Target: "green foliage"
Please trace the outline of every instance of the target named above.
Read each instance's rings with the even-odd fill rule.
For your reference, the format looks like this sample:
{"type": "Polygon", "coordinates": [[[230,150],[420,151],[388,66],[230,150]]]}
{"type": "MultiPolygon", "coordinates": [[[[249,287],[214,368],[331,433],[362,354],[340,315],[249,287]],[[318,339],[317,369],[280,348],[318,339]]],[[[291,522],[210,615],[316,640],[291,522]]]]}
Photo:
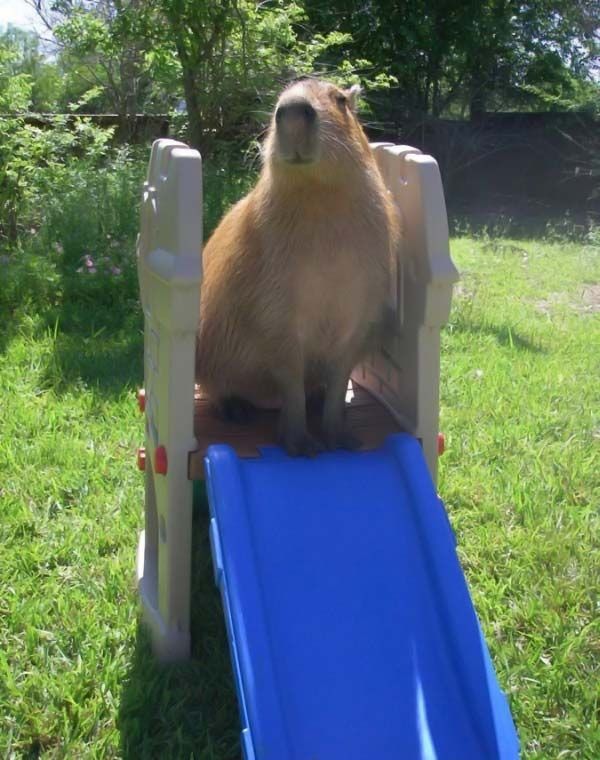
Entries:
{"type": "Polygon", "coordinates": [[[4,39],[0,45],[0,108],[4,114],[0,120],[0,259],[3,285],[0,291],[0,306],[11,323],[18,323],[21,314],[35,310],[49,324],[61,313],[72,311],[69,304],[75,301],[81,314],[81,304],[111,310],[138,299],[132,249],[137,227],[137,199],[144,165],[128,150],[111,148],[113,130],[97,128],[88,118],[55,116],[43,127],[31,125],[19,114],[31,105],[33,86],[31,74],[13,71],[20,61],[13,41],[4,39]]]}
{"type": "MultiPolygon", "coordinates": [[[[18,234],[31,225],[39,225],[44,218],[45,204],[53,196],[59,198],[82,168],[80,156],[85,155],[85,162],[90,168],[100,164],[107,154],[111,131],[100,129],[85,119],[76,119],[72,126],[67,125],[66,117],[60,116],[54,117],[47,128],[36,127],[26,123],[23,117],[0,118],[0,228],[10,241],[16,241],[18,234]]],[[[21,88],[17,94],[18,99],[27,97],[21,88]]]]}
{"type": "Polygon", "coordinates": [[[133,254],[138,223],[137,204],[143,165],[128,154],[121,152],[107,158],[99,165],[64,166],[58,184],[51,180],[40,191],[39,199],[43,206],[36,217],[36,225],[20,235],[19,243],[1,256],[3,287],[0,291],[0,309],[12,324],[18,325],[25,313],[35,312],[45,325],[52,325],[58,318],[66,330],[75,327],[77,321],[93,311],[105,314],[104,320],[118,326],[127,314],[138,309],[137,273],[133,254]]]}
{"type": "MultiPolygon", "coordinates": [[[[122,181],[124,167],[131,163],[127,150],[115,153],[110,144],[114,130],[97,128],[89,119],[79,117],[53,116],[44,127],[28,123],[22,114],[32,107],[34,92],[34,76],[24,70],[23,56],[13,34],[0,39],[0,200],[0,234],[12,245],[34,233],[39,237],[61,234],[61,230],[85,230],[87,234],[99,227],[108,227],[117,235],[121,233],[124,224],[110,212],[123,213],[126,206],[116,204],[113,209],[106,201],[113,191],[101,190],[122,181]]],[[[139,171],[135,176],[136,187],[139,180],[139,171]]],[[[133,235],[132,223],[127,233],[133,235]]],[[[87,99],[95,93],[90,90],[87,99]]],[[[131,203],[131,194],[126,200],[131,203]]]]}
{"type": "Polygon", "coordinates": [[[160,0],[157,9],[167,19],[169,34],[159,42],[159,47],[173,45],[179,61],[188,112],[191,141],[206,152],[213,146],[216,135],[226,138],[233,134],[253,134],[259,124],[263,124],[283,81],[291,76],[309,73],[334,49],[346,47],[352,42],[349,33],[334,30],[324,33],[315,33],[306,27],[308,19],[302,3],[277,0],[257,4],[249,0],[224,0],[218,3],[200,5],[190,0],[160,0]]]}
{"type": "MultiPolygon", "coordinates": [[[[35,33],[25,31],[10,25],[0,36],[0,52],[2,77],[9,76],[18,80],[13,86],[13,94],[8,96],[8,102],[0,102],[0,113],[15,110],[51,111],[55,108],[61,89],[60,74],[57,66],[47,59],[40,46],[40,41],[35,33]],[[27,97],[17,103],[14,90],[22,88],[18,81],[27,81],[31,86],[24,89],[27,97]]],[[[4,89],[5,85],[0,84],[0,92],[4,89]]]]}
{"type": "Polygon", "coordinates": [[[321,30],[337,30],[350,33],[352,41],[350,48],[338,51],[342,55],[362,57],[372,62],[374,71],[394,77],[399,85],[391,91],[385,107],[379,109],[380,116],[397,124],[404,118],[417,115],[478,115],[487,110],[509,110],[521,107],[536,110],[547,108],[552,97],[562,85],[560,108],[565,101],[572,108],[580,104],[578,87],[565,86],[569,80],[590,81],[590,70],[598,50],[599,3],[546,0],[523,3],[512,0],[469,1],[458,3],[441,0],[425,3],[392,0],[373,0],[356,12],[355,3],[339,0],[324,4],[317,0],[305,0],[310,23],[321,30]]]}
{"type": "MultiPolygon", "coordinates": [[[[372,94],[368,107],[378,121],[395,125],[423,116],[480,116],[487,110],[596,110],[600,99],[598,82],[590,74],[598,52],[599,0],[537,0],[525,4],[510,0],[417,3],[377,0],[361,6],[360,13],[350,0],[333,0],[325,5],[319,0],[269,0],[259,3],[248,0],[220,0],[206,4],[187,0],[113,0],[73,3],[69,0],[39,1],[53,19],[54,32],[61,45],[57,60],[43,75],[54,83],[46,85],[64,108],[94,86],[96,95],[86,103],[87,109],[113,111],[124,117],[121,129],[126,135],[126,115],[138,112],[169,112],[184,96],[187,103],[186,137],[205,153],[213,149],[218,139],[247,138],[261,129],[280,85],[292,75],[318,71],[343,84],[360,81],[372,94]],[[57,72],[62,83],[59,94],[55,93],[57,72]]],[[[33,77],[34,88],[44,80],[40,69],[33,77]]]]}
{"type": "Polygon", "coordinates": [[[58,2],[52,3],[52,8],[56,13],[53,24],[54,34],[59,43],[58,63],[66,78],[62,102],[65,107],[70,100],[79,98],[91,86],[97,88],[93,105],[96,110],[116,113],[122,116],[155,110],[168,111],[182,91],[176,84],[180,70],[169,65],[174,61],[173,50],[161,43],[160,19],[156,18],[154,2],[106,0],[106,2],[84,3],[58,2]]]}
{"type": "MultiPolygon", "coordinates": [[[[188,138],[206,151],[213,148],[217,138],[254,134],[263,122],[282,81],[291,75],[310,72],[337,49],[351,50],[352,40],[347,32],[333,30],[323,33],[309,28],[303,3],[277,0],[257,4],[249,0],[223,0],[217,3],[199,4],[190,0],[128,0],[124,2],[108,1],[101,3],[54,2],[54,33],[60,44],[57,66],[63,77],[64,87],[59,99],[63,108],[93,88],[95,97],[86,99],[86,109],[114,111],[122,116],[142,111],[170,111],[182,97],[186,97],[188,138]]],[[[352,56],[342,55],[339,62],[339,81],[357,80],[357,66],[352,56]]],[[[377,72],[372,81],[374,86],[383,86],[391,79],[383,72],[377,72]]],[[[372,68],[372,64],[363,60],[358,68],[372,68]]]]}
{"type": "Polygon", "coordinates": [[[20,169],[25,164],[25,173],[30,172],[26,139],[26,129],[23,119],[17,115],[30,104],[32,88],[30,75],[23,73],[14,74],[13,68],[17,55],[13,47],[3,41],[0,45],[0,109],[6,115],[0,119],[0,233],[12,241],[16,240],[18,229],[18,215],[22,196],[26,191],[27,182],[21,177],[20,169]],[[20,153],[22,158],[20,163],[18,157],[15,165],[15,155],[20,153]]]}
{"type": "Polygon", "coordinates": [[[5,35],[0,41],[0,108],[3,114],[14,114],[27,108],[30,104],[33,87],[30,74],[21,70],[21,59],[18,49],[9,35],[5,35]]]}

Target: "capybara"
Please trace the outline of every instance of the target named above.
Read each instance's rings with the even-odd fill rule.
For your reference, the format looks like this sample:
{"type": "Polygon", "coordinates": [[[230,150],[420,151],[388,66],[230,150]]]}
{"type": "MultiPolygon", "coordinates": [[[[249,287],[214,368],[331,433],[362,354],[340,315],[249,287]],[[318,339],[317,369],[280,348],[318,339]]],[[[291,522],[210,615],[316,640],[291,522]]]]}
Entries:
{"type": "Polygon", "coordinates": [[[241,399],[259,406],[278,398],[280,405],[280,442],[291,455],[314,455],[323,445],[307,432],[305,395],[313,389],[324,388],[322,428],[325,446],[353,448],[359,444],[344,424],[345,394],[351,371],[370,349],[382,323],[390,295],[393,257],[398,254],[400,232],[398,215],[355,111],[359,86],[343,90],[333,84],[309,77],[294,81],[279,96],[263,148],[263,167],[255,188],[225,215],[203,250],[203,276],[196,365],[197,380],[209,397],[225,407],[230,399],[241,399]]]}

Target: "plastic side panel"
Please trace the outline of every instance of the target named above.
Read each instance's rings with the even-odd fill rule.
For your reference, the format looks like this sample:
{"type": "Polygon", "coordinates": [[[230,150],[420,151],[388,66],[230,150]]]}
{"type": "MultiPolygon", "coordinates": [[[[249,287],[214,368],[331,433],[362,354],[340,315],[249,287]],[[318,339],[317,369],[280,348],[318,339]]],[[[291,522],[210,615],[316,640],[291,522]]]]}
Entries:
{"type": "Polygon", "coordinates": [[[429,284],[419,311],[424,324],[431,327],[441,327],[449,317],[452,290],[452,284],[458,280],[458,274],[451,260],[449,250],[447,216],[441,181],[437,164],[431,156],[407,155],[404,161],[406,182],[399,195],[401,206],[406,217],[414,221],[407,228],[406,250],[411,267],[407,273],[415,280],[429,284]]]}
{"type": "Polygon", "coordinates": [[[145,561],[140,587],[147,615],[152,621],[154,647],[162,659],[177,659],[188,654],[189,646],[189,627],[192,485],[187,478],[188,452],[195,447],[193,428],[195,335],[199,316],[202,231],[202,175],[200,154],[175,140],[158,140],[153,144],[147,180],[144,185],[137,251],[138,274],[144,315],[144,382],[146,394],[146,452],[147,456],[145,561]],[[156,453],[160,445],[164,465],[155,473],[156,453]]]}
{"type": "MultiPolygon", "coordinates": [[[[399,193],[404,183],[402,170],[404,157],[413,153],[420,153],[418,149],[403,145],[395,145],[388,143],[372,143],[371,146],[384,182],[396,202],[395,205],[400,219],[401,227],[405,229],[407,220],[402,207],[398,202],[399,193]]],[[[404,242],[401,246],[395,258],[392,274],[391,295],[391,304],[396,312],[399,326],[404,323],[404,258],[404,242]]]]}
{"type": "MultiPolygon", "coordinates": [[[[229,645],[230,654],[238,699],[240,717],[242,729],[241,734],[241,742],[244,760],[254,760],[252,741],[248,726],[248,718],[245,694],[239,661],[237,641],[231,613],[231,607],[226,577],[224,571],[220,534],[214,513],[211,508],[211,517],[209,525],[209,534],[215,582],[221,594],[229,645]]],[[[210,473],[210,464],[207,459],[206,468],[209,503],[212,503],[215,498],[210,473]]]]}
{"type": "MultiPolygon", "coordinates": [[[[201,161],[199,153],[182,144],[167,140],[159,140],[154,143],[147,181],[144,186],[141,214],[141,228],[138,244],[138,261],[143,275],[154,277],[182,288],[199,286],[201,277],[202,211],[202,184],[201,161]]],[[[144,280],[142,286],[142,298],[144,294],[144,280]]]]}
{"type": "Polygon", "coordinates": [[[403,234],[402,255],[406,266],[404,286],[407,296],[421,300],[422,306],[420,313],[421,321],[430,326],[439,327],[447,321],[448,316],[452,283],[458,279],[458,274],[449,255],[447,216],[442,185],[437,162],[431,156],[423,155],[417,150],[408,146],[386,146],[375,152],[386,184],[396,201],[403,219],[403,234]],[[433,312],[426,286],[444,289],[441,294],[436,292],[433,300],[437,303],[439,295],[443,297],[433,312]]]}
{"type": "Polygon", "coordinates": [[[403,235],[394,286],[398,334],[387,341],[384,351],[366,361],[354,371],[353,377],[388,407],[406,429],[421,439],[431,475],[435,480],[437,472],[437,448],[439,397],[439,329],[448,319],[451,304],[452,284],[458,277],[449,253],[447,218],[442,186],[437,164],[434,159],[409,146],[393,146],[375,143],[373,150],[385,183],[395,202],[402,220],[403,235]]]}
{"type": "Polygon", "coordinates": [[[198,152],[172,140],[159,140],[154,143],[141,209],[141,231],[137,247],[140,288],[145,318],[145,379],[147,414],[152,448],[159,442],[169,446],[168,454],[173,457],[176,449],[193,448],[193,407],[195,335],[199,313],[202,230],[201,218],[202,198],[201,160],[198,152]]]}
{"type": "MultiPolygon", "coordinates": [[[[474,732],[479,734],[483,747],[487,742],[486,737],[495,735],[496,730],[492,708],[491,695],[488,691],[488,678],[487,663],[477,660],[481,642],[481,632],[475,610],[457,558],[453,539],[449,533],[446,518],[440,509],[432,508],[437,498],[432,488],[431,480],[422,451],[415,440],[407,436],[395,436],[388,439],[386,447],[394,456],[405,477],[409,492],[411,505],[420,536],[420,544],[425,555],[425,562],[432,568],[431,579],[436,587],[436,596],[449,638],[449,644],[459,681],[462,685],[464,703],[470,706],[474,732]]],[[[494,689],[499,688],[494,676],[494,689]]]]}
{"type": "Polygon", "coordinates": [[[499,686],[485,638],[480,626],[480,633],[481,647],[485,664],[487,680],[490,693],[498,746],[498,754],[499,760],[518,760],[520,751],[519,740],[511,714],[507,698],[499,686]]]}

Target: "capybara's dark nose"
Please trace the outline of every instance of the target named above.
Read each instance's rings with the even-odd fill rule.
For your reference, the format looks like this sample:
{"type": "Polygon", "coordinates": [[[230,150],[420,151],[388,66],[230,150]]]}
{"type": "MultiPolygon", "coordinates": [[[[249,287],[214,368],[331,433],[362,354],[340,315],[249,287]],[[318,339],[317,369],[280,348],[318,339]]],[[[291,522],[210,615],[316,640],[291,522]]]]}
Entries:
{"type": "Polygon", "coordinates": [[[283,102],[277,108],[275,114],[276,123],[279,125],[285,120],[300,120],[305,121],[306,125],[310,125],[314,123],[316,119],[316,111],[313,107],[307,100],[300,98],[295,98],[283,102]]]}

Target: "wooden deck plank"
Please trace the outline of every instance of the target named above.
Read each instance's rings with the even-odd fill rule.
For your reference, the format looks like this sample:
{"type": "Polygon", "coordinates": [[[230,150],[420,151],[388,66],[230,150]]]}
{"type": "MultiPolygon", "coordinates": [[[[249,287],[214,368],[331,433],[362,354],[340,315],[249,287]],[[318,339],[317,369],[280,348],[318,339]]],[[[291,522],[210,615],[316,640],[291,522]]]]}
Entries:
{"type": "MultiPolygon", "coordinates": [[[[195,401],[194,431],[199,447],[189,454],[188,469],[188,477],[193,480],[204,478],[204,457],[209,446],[216,443],[229,444],[241,457],[259,457],[261,447],[277,445],[277,436],[278,410],[259,410],[255,419],[251,423],[243,425],[225,421],[219,417],[212,403],[198,389],[195,401]]],[[[347,417],[350,429],[362,443],[361,450],[369,450],[378,447],[388,435],[399,432],[403,429],[386,408],[367,391],[351,380],[346,399],[347,417]]],[[[320,414],[315,411],[308,411],[308,429],[318,437],[320,433],[320,414]]]]}

